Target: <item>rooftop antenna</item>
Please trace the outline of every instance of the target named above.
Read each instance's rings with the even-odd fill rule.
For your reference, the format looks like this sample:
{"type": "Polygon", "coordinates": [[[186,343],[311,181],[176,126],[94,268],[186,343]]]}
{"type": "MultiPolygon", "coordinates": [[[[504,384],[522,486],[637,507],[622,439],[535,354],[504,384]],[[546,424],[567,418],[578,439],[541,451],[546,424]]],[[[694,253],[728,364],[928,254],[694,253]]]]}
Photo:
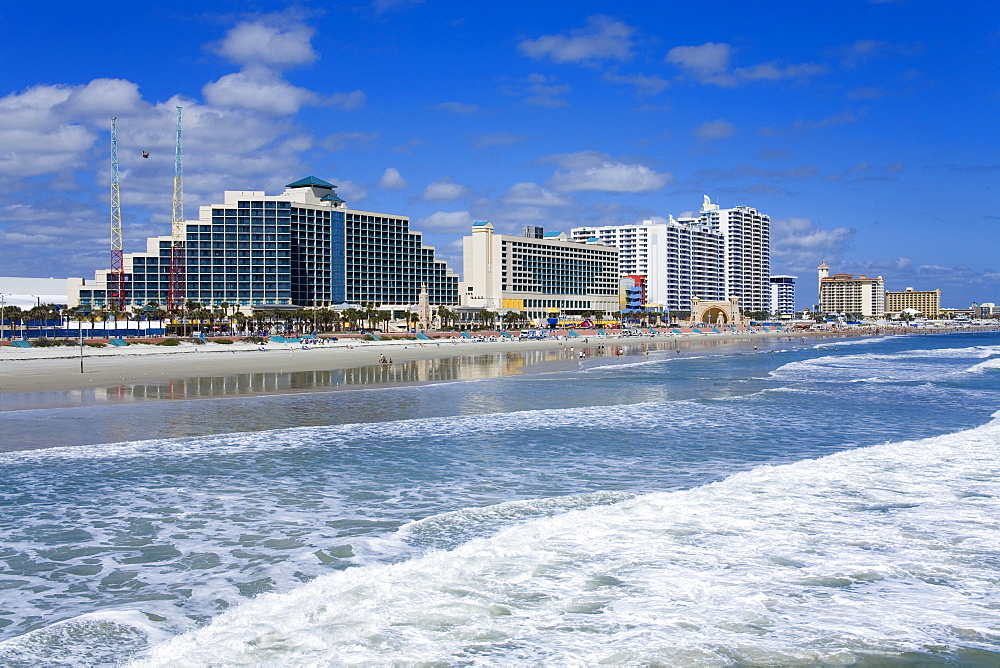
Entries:
{"type": "Polygon", "coordinates": [[[111,269],[108,282],[109,305],[114,311],[124,312],[126,304],[126,295],[123,256],[123,241],[120,202],[119,168],[118,164],[117,149],[116,117],[112,117],[111,122],[111,212],[111,269]]]}
{"type": "Polygon", "coordinates": [[[186,238],[183,209],[182,144],[182,109],[179,105],[176,109],[176,130],[175,167],[173,196],[168,301],[168,312],[177,312],[183,309],[185,297],[186,278],[185,273],[186,258],[185,243],[186,238]]]}

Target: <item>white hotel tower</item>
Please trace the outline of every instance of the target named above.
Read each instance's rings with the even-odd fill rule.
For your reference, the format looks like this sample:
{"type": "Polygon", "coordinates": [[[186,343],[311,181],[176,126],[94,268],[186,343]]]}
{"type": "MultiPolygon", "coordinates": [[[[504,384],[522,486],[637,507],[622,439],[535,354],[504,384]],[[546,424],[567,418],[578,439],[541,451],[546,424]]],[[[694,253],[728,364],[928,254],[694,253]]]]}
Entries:
{"type": "Polygon", "coordinates": [[[744,312],[769,312],[771,308],[769,241],[770,218],[751,207],[741,206],[729,209],[722,209],[705,195],[700,220],[722,235],[725,240],[725,288],[727,297],[739,297],[739,307],[744,312]]]}
{"type": "Polygon", "coordinates": [[[646,277],[646,305],[665,311],[690,309],[692,296],[711,301],[739,297],[739,309],[745,312],[771,312],[771,302],[769,217],[746,205],[723,210],[706,196],[698,218],[669,219],[667,223],[644,222],[640,225],[573,228],[573,240],[584,241],[592,237],[621,250],[622,276],[639,275],[646,277]]]}
{"type": "Polygon", "coordinates": [[[637,225],[589,227],[575,228],[570,232],[574,241],[583,242],[598,238],[601,243],[620,249],[621,276],[644,276],[646,284],[645,306],[666,312],[690,310],[692,297],[708,300],[725,300],[724,267],[724,242],[722,236],[699,219],[692,218],[676,220],[671,216],[667,223],[657,223],[648,219],[637,225]]]}

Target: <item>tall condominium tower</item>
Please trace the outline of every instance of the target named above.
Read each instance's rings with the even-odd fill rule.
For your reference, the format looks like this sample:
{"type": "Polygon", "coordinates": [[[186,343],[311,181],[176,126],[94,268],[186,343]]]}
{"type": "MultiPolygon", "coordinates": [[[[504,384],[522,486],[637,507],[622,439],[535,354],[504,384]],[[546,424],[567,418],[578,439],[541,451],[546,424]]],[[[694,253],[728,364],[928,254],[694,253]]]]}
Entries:
{"type": "Polygon", "coordinates": [[[702,222],[721,234],[725,241],[725,285],[726,297],[739,297],[739,307],[744,312],[770,311],[770,252],[769,217],[750,207],[742,206],[723,210],[706,196],[699,216],[702,222]]]}
{"type": "Polygon", "coordinates": [[[720,300],[725,298],[724,267],[724,241],[722,235],[699,219],[693,218],[675,220],[671,215],[667,223],[657,223],[649,219],[637,225],[589,227],[574,228],[571,232],[572,238],[579,242],[595,240],[620,249],[621,275],[630,277],[645,276],[646,307],[665,311],[690,311],[692,298],[697,297],[703,300],[720,300]]]}
{"type": "MultiPolygon", "coordinates": [[[[200,207],[198,220],[185,221],[186,300],[217,307],[222,303],[246,308],[317,307],[345,303],[377,303],[381,306],[417,304],[422,285],[426,285],[430,305],[453,305],[458,303],[458,278],[444,261],[435,258],[435,249],[424,245],[419,232],[410,231],[408,217],[350,209],[336,193],[334,185],[312,176],[289,184],[281,195],[267,195],[262,191],[226,191],[220,203],[200,207]]],[[[129,306],[142,306],[154,301],[166,305],[169,286],[171,236],[149,238],[145,252],[124,255],[129,306]]],[[[69,303],[108,308],[107,270],[98,271],[95,282],[89,285],[82,279],[69,279],[69,303]]]]}

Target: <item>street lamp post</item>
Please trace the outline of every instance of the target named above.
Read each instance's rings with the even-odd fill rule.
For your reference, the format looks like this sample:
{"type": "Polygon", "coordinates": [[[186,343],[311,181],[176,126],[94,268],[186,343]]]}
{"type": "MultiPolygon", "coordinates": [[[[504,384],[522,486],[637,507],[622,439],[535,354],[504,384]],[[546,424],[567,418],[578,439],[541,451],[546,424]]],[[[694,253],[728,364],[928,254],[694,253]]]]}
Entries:
{"type": "Polygon", "coordinates": [[[82,375],[84,372],[84,362],[83,349],[84,345],[82,321],[83,316],[89,315],[91,313],[91,309],[85,305],[77,309],[79,341],[79,349],[80,371],[82,375]]]}

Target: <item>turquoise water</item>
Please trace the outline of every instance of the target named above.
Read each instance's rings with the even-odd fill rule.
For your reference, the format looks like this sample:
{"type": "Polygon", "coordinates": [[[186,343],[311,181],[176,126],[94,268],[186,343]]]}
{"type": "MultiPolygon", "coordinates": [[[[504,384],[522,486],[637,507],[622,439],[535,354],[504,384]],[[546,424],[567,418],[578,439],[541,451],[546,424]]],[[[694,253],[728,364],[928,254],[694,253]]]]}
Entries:
{"type": "Polygon", "coordinates": [[[756,351],[718,350],[687,358],[668,350],[553,365],[553,372],[428,385],[261,397],[143,402],[0,413],[0,429],[34,449],[0,453],[0,661],[5,665],[110,665],[132,659],[143,665],[445,664],[874,665],[997,665],[1000,651],[1000,334],[984,333],[898,337],[796,346],[773,339],[756,351]],[[127,438],[154,422],[175,437],[47,449],[44,435],[75,427],[92,438],[113,428],[127,438]]]}

